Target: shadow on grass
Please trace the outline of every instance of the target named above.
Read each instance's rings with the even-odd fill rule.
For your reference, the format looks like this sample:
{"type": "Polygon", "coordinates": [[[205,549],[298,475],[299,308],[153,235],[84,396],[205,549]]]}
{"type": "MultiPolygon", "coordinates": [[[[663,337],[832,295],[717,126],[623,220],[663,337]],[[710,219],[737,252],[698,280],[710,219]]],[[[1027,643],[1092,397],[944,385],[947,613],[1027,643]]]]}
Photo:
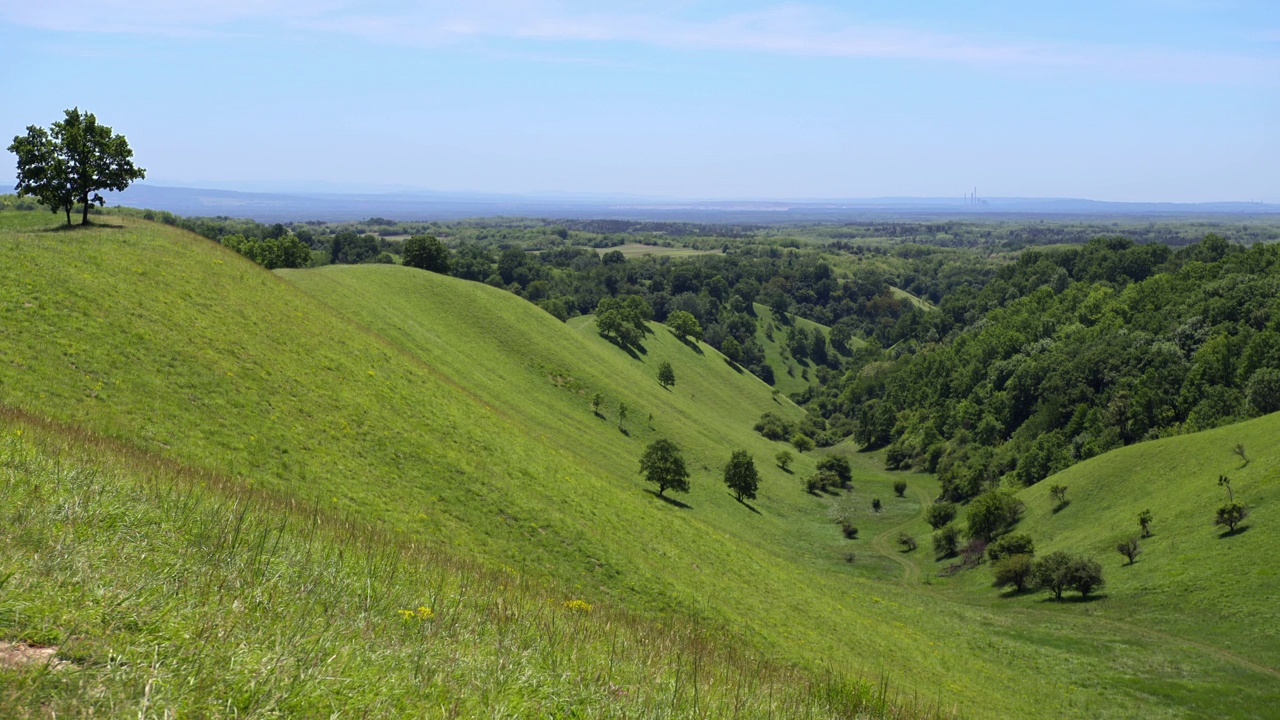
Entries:
{"type": "Polygon", "coordinates": [[[744,500],[739,500],[731,491],[726,494],[755,514],[760,515],[760,511],[753,506],[749,503],[744,500]]]}
{"type": "Polygon", "coordinates": [[[630,432],[624,427],[619,426],[618,431],[625,436],[630,437],[630,432]]]}
{"type": "Polygon", "coordinates": [[[776,467],[789,475],[794,475],[794,471],[792,469],[784,467],[778,466],[776,467]]]}
{"type": "Polygon", "coordinates": [[[1228,530],[1218,535],[1219,539],[1224,539],[1237,536],[1246,533],[1251,527],[1251,525],[1241,525],[1233,530],[1228,530]]]}
{"type": "Polygon", "coordinates": [[[671,497],[660,494],[656,491],[650,489],[646,489],[643,491],[670,505],[683,509],[691,510],[693,507],[688,504],[671,497]]]}
{"type": "Polygon", "coordinates": [[[1052,509],[1052,513],[1056,514],[1067,508],[1071,503],[1071,499],[1066,501],[1058,504],[1052,509]]]}
{"type": "Polygon", "coordinates": [[[669,333],[683,344],[699,355],[703,355],[705,353],[695,340],[679,334],[672,330],[668,329],[669,333]]]}
{"type": "Polygon", "coordinates": [[[1082,597],[1077,593],[1072,592],[1071,594],[1066,594],[1060,599],[1054,597],[1051,593],[1040,602],[1045,603],[1082,604],[1093,603],[1107,598],[1109,596],[1104,593],[1093,593],[1086,597],[1082,597]]]}
{"type": "Polygon", "coordinates": [[[725,364],[732,368],[736,373],[740,374],[744,373],[744,369],[738,364],[727,358],[724,359],[725,364]]]}
{"type": "Polygon", "coordinates": [[[90,222],[87,226],[77,223],[70,225],[62,224],[56,227],[46,228],[41,232],[59,233],[74,232],[80,230],[88,230],[101,228],[114,229],[121,229],[125,226],[115,224],[94,222],[90,222]]]}

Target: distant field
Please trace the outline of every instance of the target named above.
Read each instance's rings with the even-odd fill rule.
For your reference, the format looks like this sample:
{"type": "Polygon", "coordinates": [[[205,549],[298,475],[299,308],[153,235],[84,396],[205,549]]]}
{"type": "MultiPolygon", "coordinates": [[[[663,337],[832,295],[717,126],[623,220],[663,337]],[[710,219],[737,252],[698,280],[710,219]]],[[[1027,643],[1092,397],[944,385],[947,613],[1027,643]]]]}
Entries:
{"type": "Polygon", "coordinates": [[[635,243],[631,243],[613,247],[596,249],[600,255],[613,251],[618,251],[629,257],[647,255],[682,257],[713,254],[722,254],[721,250],[704,251],[687,248],[675,248],[635,243]]]}
{"type": "Polygon", "coordinates": [[[925,310],[932,309],[932,304],[925,300],[914,295],[907,291],[897,287],[890,287],[891,291],[896,298],[907,300],[917,307],[925,310]]]}

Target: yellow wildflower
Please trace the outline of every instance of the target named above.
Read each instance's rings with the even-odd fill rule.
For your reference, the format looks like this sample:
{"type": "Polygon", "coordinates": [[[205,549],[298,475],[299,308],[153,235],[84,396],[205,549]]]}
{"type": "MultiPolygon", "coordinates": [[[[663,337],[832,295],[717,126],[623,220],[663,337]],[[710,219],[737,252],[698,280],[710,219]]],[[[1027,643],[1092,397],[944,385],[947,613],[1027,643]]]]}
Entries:
{"type": "Polygon", "coordinates": [[[572,599],[564,602],[563,607],[568,610],[578,612],[588,613],[592,610],[592,606],[584,601],[579,599],[572,599]]]}

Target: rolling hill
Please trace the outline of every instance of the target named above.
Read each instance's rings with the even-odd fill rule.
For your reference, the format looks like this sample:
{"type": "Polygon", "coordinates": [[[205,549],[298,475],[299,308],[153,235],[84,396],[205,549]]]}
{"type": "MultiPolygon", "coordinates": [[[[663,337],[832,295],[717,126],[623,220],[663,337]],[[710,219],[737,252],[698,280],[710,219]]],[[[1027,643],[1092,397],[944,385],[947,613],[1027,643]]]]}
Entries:
{"type": "Polygon", "coordinates": [[[159,225],[118,217],[119,226],[55,232],[47,215],[5,213],[0,225],[0,404],[253,489],[498,572],[504,566],[603,608],[622,608],[658,624],[685,617],[806,671],[888,680],[903,693],[977,717],[1180,717],[1189,696],[1245,718],[1266,707],[1269,676],[1201,645],[1156,640],[1135,623],[1095,624],[1090,607],[1054,607],[1045,615],[1011,610],[960,582],[924,584],[923,563],[892,548],[897,531],[920,526],[919,511],[937,487],[929,476],[910,476],[908,498],[893,498],[892,476],[846,446],[830,450],[854,457],[854,491],[839,497],[814,497],[802,488],[815,459],[803,455],[790,475],[770,462],[781,446],[754,435],[750,426],[764,410],[796,415],[800,410],[705,345],[689,348],[656,324],[633,356],[598,337],[588,317],[566,325],[510,294],[482,285],[396,266],[348,266],[270,274],[217,244],[159,225]],[[693,492],[668,504],[648,493],[636,470],[643,445],[660,434],[681,443],[693,473],[693,492]],[[761,495],[748,506],[736,503],[719,480],[719,468],[735,449],[749,450],[762,474],[761,495]],[[832,514],[855,515],[864,530],[860,541],[841,538],[832,514]],[[674,366],[678,383],[668,391],[656,383],[656,365],[664,359],[674,366]],[[868,513],[866,497],[885,498],[886,513],[868,513]],[[591,413],[590,397],[605,394],[603,417],[591,413]]]}

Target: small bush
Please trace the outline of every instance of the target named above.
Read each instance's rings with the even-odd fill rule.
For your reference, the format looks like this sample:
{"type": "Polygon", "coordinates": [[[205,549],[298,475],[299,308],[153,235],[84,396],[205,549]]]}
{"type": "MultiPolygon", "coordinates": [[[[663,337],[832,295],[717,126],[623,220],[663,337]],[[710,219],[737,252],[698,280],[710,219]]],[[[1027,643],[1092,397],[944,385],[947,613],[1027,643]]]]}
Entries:
{"type": "Polygon", "coordinates": [[[955,519],[957,512],[955,503],[950,502],[939,502],[932,505],[926,510],[925,517],[926,521],[936,530],[942,528],[955,519]]]}
{"type": "Polygon", "coordinates": [[[846,520],[841,523],[841,527],[842,533],[846,539],[856,539],[858,534],[858,528],[846,520]]]}
{"type": "Polygon", "coordinates": [[[802,433],[795,433],[790,440],[791,444],[800,452],[804,452],[812,450],[815,446],[814,440],[802,433]]]}
{"type": "Polygon", "coordinates": [[[1142,537],[1144,538],[1148,538],[1152,536],[1151,527],[1153,523],[1153,517],[1152,513],[1148,508],[1139,514],[1138,521],[1140,525],[1142,537]]]}
{"type": "Polygon", "coordinates": [[[882,509],[882,501],[878,498],[873,498],[871,507],[872,507],[873,512],[879,513],[882,509]]]}
{"type": "Polygon", "coordinates": [[[957,553],[959,542],[960,534],[957,528],[953,525],[947,525],[936,532],[933,537],[933,546],[936,557],[940,559],[954,557],[957,553]]]}
{"type": "Polygon", "coordinates": [[[917,550],[917,542],[914,537],[904,532],[899,535],[898,540],[898,544],[903,546],[906,552],[911,552],[917,550]]]}
{"type": "Polygon", "coordinates": [[[991,543],[987,549],[987,553],[990,559],[994,563],[1005,557],[1013,555],[1021,555],[1034,556],[1034,543],[1031,537],[1024,533],[1012,533],[1001,537],[991,543]]]}
{"type": "Polygon", "coordinates": [[[1218,526],[1226,526],[1229,532],[1234,532],[1237,528],[1248,516],[1248,512],[1244,505],[1235,501],[1231,501],[1217,509],[1216,516],[1214,524],[1218,526]]]}
{"type": "Polygon", "coordinates": [[[894,482],[893,487],[895,494],[899,497],[904,497],[907,489],[907,483],[902,480],[898,480],[894,482]]]}
{"type": "Polygon", "coordinates": [[[1003,557],[997,561],[993,560],[992,568],[994,576],[993,587],[1000,588],[1013,586],[1016,592],[1023,592],[1031,583],[1034,571],[1034,563],[1031,555],[1019,554],[1014,554],[1003,557]]]}
{"type": "Polygon", "coordinates": [[[1117,545],[1117,551],[1122,555],[1127,558],[1128,564],[1132,565],[1141,551],[1137,538],[1131,538],[1122,542],[1117,545]]]}
{"type": "Polygon", "coordinates": [[[790,465],[794,458],[791,452],[786,450],[783,450],[778,452],[775,458],[777,466],[785,471],[789,471],[790,465]]]}

